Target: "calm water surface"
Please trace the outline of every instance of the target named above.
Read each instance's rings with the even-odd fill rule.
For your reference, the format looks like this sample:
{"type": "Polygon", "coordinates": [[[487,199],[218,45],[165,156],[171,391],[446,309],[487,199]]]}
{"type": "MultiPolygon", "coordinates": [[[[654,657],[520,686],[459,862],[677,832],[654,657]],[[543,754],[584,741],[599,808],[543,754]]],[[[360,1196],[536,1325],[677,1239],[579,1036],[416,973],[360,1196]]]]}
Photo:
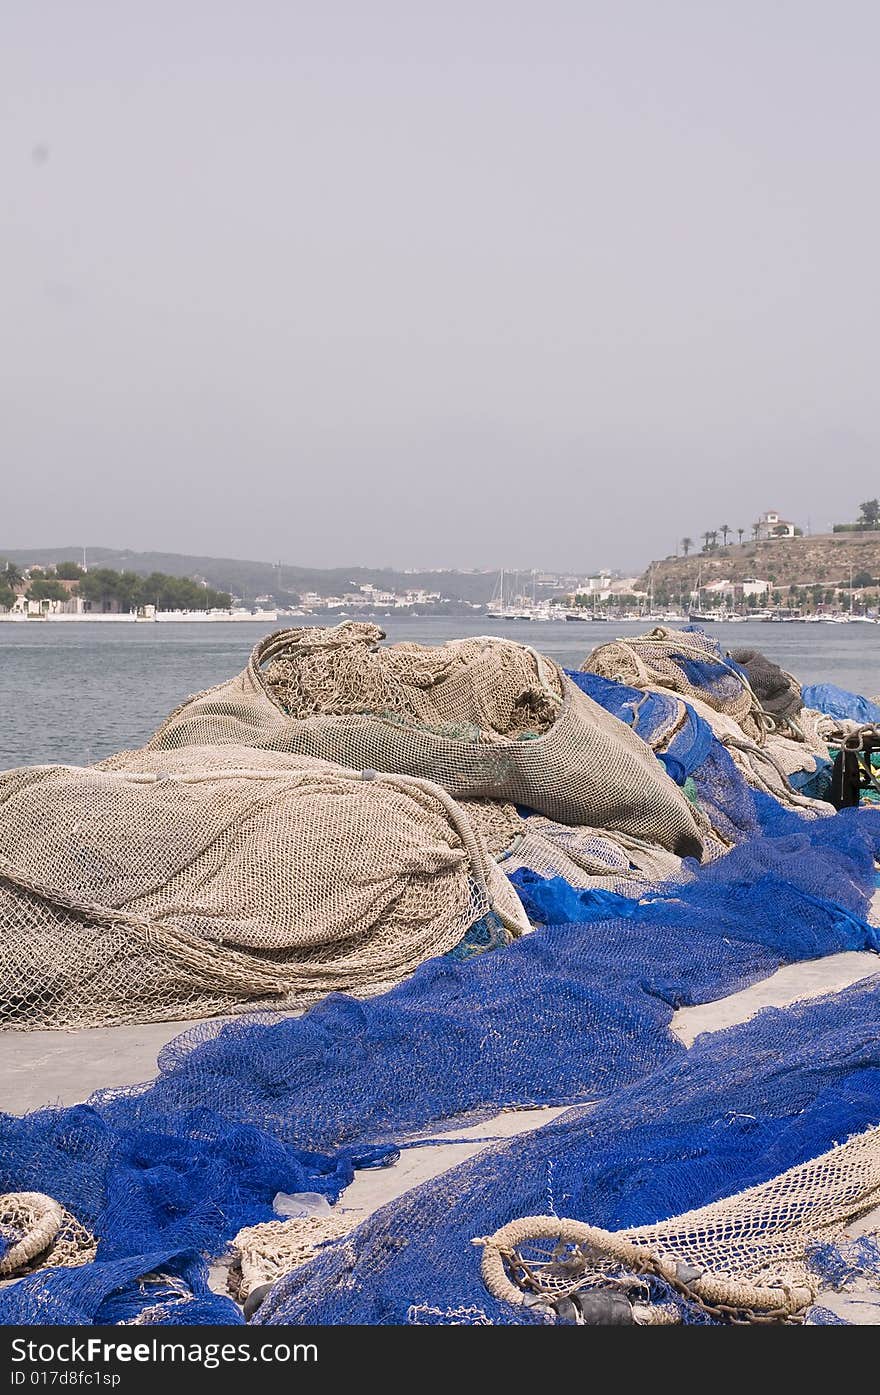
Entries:
{"type": "MultiPolygon", "coordinates": [[[[47,762],[91,763],[122,749],[141,746],[171,709],[188,696],[241,671],[254,644],[274,626],[250,623],[118,624],[44,624],[0,623],[0,767],[47,762]]],[[[867,695],[880,694],[880,625],[777,625],[745,623],[708,627],[723,647],[756,646],[803,681],[830,681],[867,695]]],[[[646,628],[638,623],[537,623],[390,617],[382,621],[391,639],[435,643],[466,634],[502,633],[532,645],[569,667],[578,667],[591,648],[620,634],[637,634],[646,628]]]]}

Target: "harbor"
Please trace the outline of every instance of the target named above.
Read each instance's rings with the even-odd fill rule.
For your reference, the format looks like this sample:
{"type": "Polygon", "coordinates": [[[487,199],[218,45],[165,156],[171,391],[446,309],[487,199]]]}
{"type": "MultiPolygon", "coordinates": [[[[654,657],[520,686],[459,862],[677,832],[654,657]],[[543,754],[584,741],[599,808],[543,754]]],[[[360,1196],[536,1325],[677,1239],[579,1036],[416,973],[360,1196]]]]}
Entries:
{"type": "Polygon", "coordinates": [[[12,1387],[98,1385],[125,1395],[243,1380],[260,1395],[405,1371],[455,1382],[486,1357],[496,1379],[547,1383],[549,1359],[605,1338],[640,1356],[644,1330],[663,1328],[682,1357],[702,1341],[750,1361],[756,1330],[806,1360],[823,1340],[800,1329],[880,1327],[880,494],[876,376],[878,194],[875,185],[880,9],[856,0],[779,6],[681,1],[329,5],[91,4],[14,7],[5,28],[3,474],[0,496],[0,1352],[12,1387]]]}

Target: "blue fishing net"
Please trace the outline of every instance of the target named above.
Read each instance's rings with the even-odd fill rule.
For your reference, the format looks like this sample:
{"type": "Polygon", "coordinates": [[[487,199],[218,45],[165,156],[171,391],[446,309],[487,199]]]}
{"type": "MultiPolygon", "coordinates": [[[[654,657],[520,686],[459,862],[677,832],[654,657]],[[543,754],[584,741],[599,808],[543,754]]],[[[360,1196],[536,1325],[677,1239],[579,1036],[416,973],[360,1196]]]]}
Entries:
{"type": "Polygon", "coordinates": [[[788,782],[797,793],[810,798],[821,800],[828,800],[830,795],[833,769],[833,761],[817,756],[814,771],[796,771],[788,774],[788,782]]]}
{"type": "Polygon", "coordinates": [[[863,1278],[880,1279],[880,1246],[875,1238],[864,1235],[833,1243],[815,1244],[809,1252],[811,1267],[823,1282],[823,1286],[841,1291],[863,1278]]]}
{"type": "Polygon", "coordinates": [[[815,1326],[852,1325],[847,1320],[826,1307],[821,1305],[816,1305],[811,1308],[807,1317],[807,1326],[815,1326]]]}
{"type": "Polygon", "coordinates": [[[567,677],[593,700],[631,728],[650,746],[660,730],[676,722],[679,705],[676,696],[640,690],[593,673],[577,670],[565,670],[567,677]]]}
{"type": "Polygon", "coordinates": [[[162,1249],[128,1258],[92,1263],[76,1268],[43,1269],[0,1292],[0,1324],[81,1325],[110,1325],[136,1317],[145,1307],[160,1303],[167,1304],[162,1316],[162,1324],[242,1324],[242,1311],[232,1300],[213,1292],[208,1285],[208,1266],[203,1257],[195,1252],[176,1253],[162,1249]]]}
{"type": "Polygon", "coordinates": [[[259,1313],[259,1322],[403,1323],[464,1309],[477,1310],[472,1320],[510,1320],[513,1310],[489,1296],[479,1276],[480,1252],[471,1242],[522,1215],[560,1215],[610,1229],[653,1223],[766,1181],[880,1121],[880,1041],[876,1028],[880,999],[880,978],[841,994],[785,1010],[767,1010],[748,1023],[698,1040],[689,1053],[664,1065],[592,1110],[574,1109],[543,1129],[494,1148],[396,1200],[363,1223],[354,1234],[278,1284],[259,1313]]]}
{"type": "MultiPolygon", "coordinates": [[[[388,1149],[340,1150],[330,1157],[294,1148],[265,1130],[232,1124],[206,1106],[142,1128],[132,1114],[131,1127],[119,1116],[111,1123],[98,1108],[82,1104],[71,1108],[42,1110],[21,1119],[0,1115],[0,1191],[43,1191],[54,1197],[100,1238],[98,1261],[76,1270],[42,1271],[0,1292],[0,1323],[25,1322],[79,1323],[113,1321],[103,1304],[118,1289],[117,1306],[136,1312],[153,1298],[132,1282],[156,1268],[180,1278],[184,1288],[210,1307],[214,1299],[203,1280],[200,1253],[219,1254],[239,1226],[273,1218],[272,1200],[277,1192],[317,1192],[335,1201],[353,1178],[355,1168],[392,1162],[397,1154],[388,1149]]],[[[229,1321],[229,1300],[223,1300],[216,1321],[229,1321]]]]}
{"type": "Polygon", "coordinates": [[[848,691],[833,684],[824,683],[806,686],[802,690],[802,698],[806,707],[817,710],[839,719],[851,719],[863,725],[880,721],[880,706],[863,696],[848,691]]]}
{"type": "MultiPolygon", "coordinates": [[[[795,831],[806,822],[801,815],[785,807],[773,797],[751,787],[710,725],[685,702],[686,718],[664,751],[657,754],[670,776],[686,790],[707,815],[713,827],[729,842],[737,843],[763,835],[776,836],[795,831]]],[[[599,704],[621,720],[627,721],[649,745],[662,738],[679,709],[679,699],[662,694],[648,693],[587,672],[567,671],[568,677],[599,704]]]]}

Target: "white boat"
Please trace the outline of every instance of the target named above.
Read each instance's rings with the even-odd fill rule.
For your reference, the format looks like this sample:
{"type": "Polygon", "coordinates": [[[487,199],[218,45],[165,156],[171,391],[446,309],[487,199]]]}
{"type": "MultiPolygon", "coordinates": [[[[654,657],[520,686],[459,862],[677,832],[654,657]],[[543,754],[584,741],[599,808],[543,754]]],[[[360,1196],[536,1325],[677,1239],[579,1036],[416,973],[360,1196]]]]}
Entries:
{"type": "Polygon", "coordinates": [[[506,618],[504,607],[504,569],[502,568],[499,574],[499,582],[495,592],[489,604],[487,611],[488,618],[498,619],[502,619],[506,618]]]}
{"type": "MultiPolygon", "coordinates": [[[[537,607],[517,607],[513,605],[505,605],[504,589],[505,573],[503,567],[499,574],[499,583],[487,609],[487,618],[500,619],[506,621],[531,621],[539,617],[535,613],[537,607]]],[[[514,582],[514,591],[518,583],[514,582]]]]}

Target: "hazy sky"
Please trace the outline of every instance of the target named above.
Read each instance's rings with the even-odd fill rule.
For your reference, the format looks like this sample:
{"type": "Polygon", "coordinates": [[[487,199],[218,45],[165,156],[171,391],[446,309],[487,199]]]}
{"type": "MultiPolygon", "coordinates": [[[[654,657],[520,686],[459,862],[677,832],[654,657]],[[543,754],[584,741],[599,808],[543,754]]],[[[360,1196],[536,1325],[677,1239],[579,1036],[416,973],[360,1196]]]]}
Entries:
{"type": "Polygon", "coordinates": [[[720,523],[747,527],[766,506],[818,531],[880,491],[877,371],[880,184],[878,178],[880,4],[867,0],[528,0],[6,0],[0,27],[0,546],[99,544],[332,564],[630,567],[720,523]]]}

